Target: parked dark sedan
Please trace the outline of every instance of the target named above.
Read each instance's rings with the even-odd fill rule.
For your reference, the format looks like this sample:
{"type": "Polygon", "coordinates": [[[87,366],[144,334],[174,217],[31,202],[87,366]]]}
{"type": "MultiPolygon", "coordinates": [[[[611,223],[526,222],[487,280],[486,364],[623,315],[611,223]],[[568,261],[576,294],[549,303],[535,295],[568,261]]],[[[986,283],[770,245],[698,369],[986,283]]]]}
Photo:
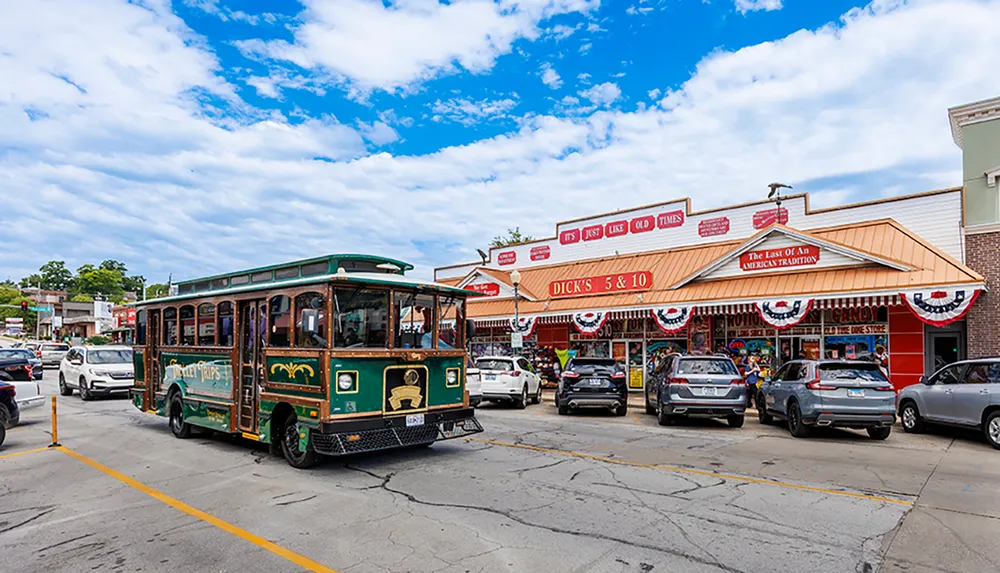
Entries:
{"type": "Polygon", "coordinates": [[[42,360],[33,352],[27,349],[14,349],[23,353],[32,367],[32,375],[34,380],[40,380],[43,378],[44,368],[42,360]]]}
{"type": "Polygon", "coordinates": [[[608,408],[621,417],[626,415],[628,409],[626,374],[615,360],[608,358],[573,358],[568,363],[561,376],[556,396],[556,401],[559,415],[563,415],[580,408],[608,408]]]}
{"type": "Polygon", "coordinates": [[[16,381],[30,381],[34,380],[32,361],[29,357],[30,352],[20,349],[0,349],[0,371],[9,375],[11,380],[16,381]]]}

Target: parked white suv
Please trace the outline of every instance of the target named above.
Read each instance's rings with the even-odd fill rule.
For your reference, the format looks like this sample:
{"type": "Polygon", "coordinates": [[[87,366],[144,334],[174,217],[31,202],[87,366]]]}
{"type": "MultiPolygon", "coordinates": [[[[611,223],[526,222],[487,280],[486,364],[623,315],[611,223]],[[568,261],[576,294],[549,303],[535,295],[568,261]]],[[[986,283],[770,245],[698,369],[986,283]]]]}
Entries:
{"type": "Polygon", "coordinates": [[[478,406],[483,400],[480,370],[469,360],[466,369],[466,383],[465,388],[469,395],[469,405],[474,408],[478,406]]]}
{"type": "Polygon", "coordinates": [[[536,404],[541,403],[542,393],[542,386],[541,379],[532,366],[524,357],[481,357],[476,360],[476,366],[479,371],[481,383],[483,400],[493,402],[505,402],[512,403],[516,408],[523,409],[529,401],[536,404]]]}
{"type": "Polygon", "coordinates": [[[74,389],[78,389],[82,400],[86,401],[97,395],[126,395],[134,382],[133,353],[131,348],[126,346],[84,346],[71,348],[59,365],[59,392],[64,396],[71,396],[74,389]]]}

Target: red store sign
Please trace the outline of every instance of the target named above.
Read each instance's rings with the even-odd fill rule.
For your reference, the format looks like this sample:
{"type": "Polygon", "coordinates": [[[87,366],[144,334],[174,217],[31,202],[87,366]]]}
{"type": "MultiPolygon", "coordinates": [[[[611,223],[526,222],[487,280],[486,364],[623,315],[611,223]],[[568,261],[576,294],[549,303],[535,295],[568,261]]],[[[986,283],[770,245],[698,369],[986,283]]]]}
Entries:
{"type": "Polygon", "coordinates": [[[718,217],[720,218],[709,219],[701,221],[698,226],[698,234],[702,237],[707,237],[723,235],[727,234],[730,229],[730,221],[728,217],[718,217]]]}
{"type": "Polygon", "coordinates": [[[627,234],[629,230],[629,223],[626,221],[617,221],[606,224],[605,233],[607,237],[615,237],[627,234]]]}
{"type": "Polygon", "coordinates": [[[561,232],[559,236],[560,244],[564,245],[576,243],[580,241],[580,229],[574,229],[561,232]]]}
{"type": "Polygon", "coordinates": [[[630,221],[630,231],[634,234],[647,232],[655,229],[655,217],[651,215],[647,216],[635,218],[630,221]]]}
{"type": "Polygon", "coordinates": [[[790,247],[751,251],[740,255],[740,268],[745,271],[753,271],[789,267],[811,265],[818,263],[820,256],[819,247],[810,245],[800,245],[790,247]]]}
{"type": "Polygon", "coordinates": [[[604,238],[604,225],[596,225],[583,228],[583,240],[586,241],[598,240],[604,238]]]}
{"type": "Polygon", "coordinates": [[[550,247],[546,245],[533,247],[530,251],[530,259],[533,261],[547,260],[550,256],[550,247]]]}
{"type": "Polygon", "coordinates": [[[788,224],[788,211],[785,207],[778,209],[768,209],[754,213],[752,220],[754,229],[761,229],[776,223],[784,224],[788,224]]]}
{"type": "Polygon", "coordinates": [[[466,286],[465,289],[468,290],[483,294],[490,297],[499,295],[500,291],[500,285],[493,283],[482,283],[480,284],[471,284],[466,286]]]}
{"type": "Polygon", "coordinates": [[[515,263],[517,259],[517,253],[514,251],[506,251],[498,254],[497,261],[499,265],[510,265],[515,263]]]}
{"type": "Polygon", "coordinates": [[[684,211],[679,210],[671,212],[663,213],[657,216],[657,228],[662,229],[679,227],[682,226],[685,220],[685,215],[684,211]]]}
{"type": "Polygon", "coordinates": [[[554,298],[593,295],[614,292],[643,291],[652,288],[652,273],[648,271],[639,271],[609,275],[552,281],[549,286],[549,295],[554,298]]]}

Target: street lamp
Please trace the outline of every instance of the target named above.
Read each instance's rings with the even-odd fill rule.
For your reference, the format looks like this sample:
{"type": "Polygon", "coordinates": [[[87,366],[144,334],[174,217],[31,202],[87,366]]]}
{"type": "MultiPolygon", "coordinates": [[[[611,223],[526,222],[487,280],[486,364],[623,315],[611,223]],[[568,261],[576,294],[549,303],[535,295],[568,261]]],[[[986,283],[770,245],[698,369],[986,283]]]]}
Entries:
{"type": "Polygon", "coordinates": [[[514,288],[515,320],[514,324],[516,329],[519,329],[519,314],[518,309],[519,289],[519,285],[521,278],[521,273],[516,269],[509,275],[514,288]]]}

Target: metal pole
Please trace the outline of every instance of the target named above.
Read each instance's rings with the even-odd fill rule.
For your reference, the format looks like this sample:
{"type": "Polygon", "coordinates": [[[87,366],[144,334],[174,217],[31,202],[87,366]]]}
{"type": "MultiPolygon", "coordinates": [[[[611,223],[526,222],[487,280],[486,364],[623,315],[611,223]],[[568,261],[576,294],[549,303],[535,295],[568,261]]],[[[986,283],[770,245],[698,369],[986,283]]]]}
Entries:
{"type": "Polygon", "coordinates": [[[519,284],[514,282],[515,308],[515,327],[519,330],[519,312],[518,308],[519,290],[519,284]]]}
{"type": "Polygon", "coordinates": [[[62,446],[58,442],[57,413],[57,399],[54,394],[51,398],[51,414],[52,436],[52,443],[47,447],[58,447],[62,446]]]}

